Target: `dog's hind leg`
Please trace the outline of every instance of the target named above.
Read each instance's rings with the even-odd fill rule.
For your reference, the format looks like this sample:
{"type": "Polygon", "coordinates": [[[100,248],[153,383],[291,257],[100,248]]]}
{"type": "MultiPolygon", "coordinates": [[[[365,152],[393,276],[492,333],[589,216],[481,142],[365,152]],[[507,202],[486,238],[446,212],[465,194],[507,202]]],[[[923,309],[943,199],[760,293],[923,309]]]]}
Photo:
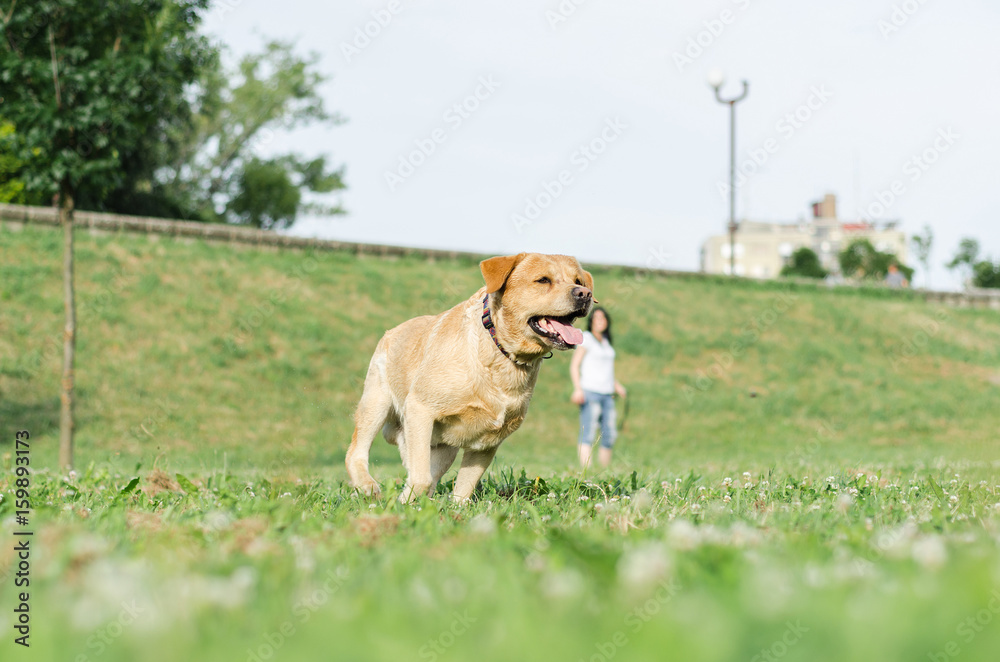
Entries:
{"type": "Polygon", "coordinates": [[[391,393],[378,363],[380,356],[377,352],[369,367],[363,394],[355,414],[355,428],[350,446],[346,455],[345,462],[351,486],[366,495],[377,497],[380,493],[380,488],[369,472],[369,453],[373,440],[388,418],[392,404],[391,393]]]}
{"type": "Polygon", "coordinates": [[[439,481],[452,465],[458,453],[459,448],[442,444],[431,448],[431,465],[432,483],[429,489],[429,493],[432,497],[439,481]]]}
{"type": "Polygon", "coordinates": [[[492,461],[499,447],[494,447],[489,449],[481,450],[466,449],[463,453],[462,461],[454,487],[453,499],[460,502],[470,499],[482,476],[492,461]]]}

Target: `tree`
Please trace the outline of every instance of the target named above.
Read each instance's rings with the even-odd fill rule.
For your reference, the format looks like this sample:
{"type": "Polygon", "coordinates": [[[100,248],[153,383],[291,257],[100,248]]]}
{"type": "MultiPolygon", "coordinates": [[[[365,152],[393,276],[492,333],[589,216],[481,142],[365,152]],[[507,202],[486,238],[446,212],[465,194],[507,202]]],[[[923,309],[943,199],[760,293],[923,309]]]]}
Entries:
{"type": "Polygon", "coordinates": [[[932,250],[934,237],[932,229],[928,226],[924,226],[924,231],[923,235],[915,234],[911,239],[918,261],[923,268],[925,276],[925,287],[929,288],[931,283],[930,264],[930,258],[932,250]]]}
{"type": "Polygon", "coordinates": [[[11,145],[13,141],[14,125],[0,119],[0,203],[23,203],[25,195],[24,190],[24,182],[17,177],[21,164],[20,160],[11,151],[11,145]]]}
{"type": "Polygon", "coordinates": [[[827,272],[822,266],[819,257],[814,251],[807,247],[801,247],[792,253],[789,263],[782,268],[780,276],[795,276],[809,278],[822,279],[827,276],[827,272]]]}
{"type": "Polygon", "coordinates": [[[983,288],[1000,288],[1000,262],[994,262],[990,257],[980,258],[980,246],[978,241],[972,238],[963,238],[960,242],[959,246],[951,261],[947,263],[946,267],[952,270],[958,269],[963,276],[963,281],[968,285],[983,288]]]}
{"type": "Polygon", "coordinates": [[[844,276],[868,280],[881,281],[885,279],[890,265],[896,264],[907,280],[912,280],[913,269],[900,262],[895,254],[877,250],[869,239],[857,239],[852,242],[840,253],[839,260],[844,276]]]}
{"type": "Polygon", "coordinates": [[[974,275],[975,265],[979,260],[980,246],[978,241],[972,238],[963,238],[960,242],[959,246],[951,261],[944,265],[950,270],[958,270],[964,282],[970,281],[974,275]]]}
{"type": "Polygon", "coordinates": [[[240,60],[237,72],[226,72],[219,66],[205,68],[199,80],[192,131],[175,137],[173,154],[156,175],[156,189],[170,192],[187,217],[208,221],[225,221],[265,228],[287,228],[303,210],[325,214],[344,213],[340,206],[307,201],[303,193],[326,193],[343,189],[343,169],[329,170],[324,156],[307,160],[291,153],[266,158],[258,154],[260,148],[273,140],[275,132],[313,124],[339,125],[343,119],[327,112],[317,89],[325,78],[316,71],[317,55],[303,59],[294,53],[291,43],[269,42],[262,53],[249,55],[240,60]]]}
{"type": "Polygon", "coordinates": [[[1000,288],[1000,262],[995,263],[991,260],[983,260],[976,263],[973,268],[973,277],[972,282],[975,287],[986,288],[1000,288]]]}
{"type": "Polygon", "coordinates": [[[73,428],[75,341],[76,334],[73,249],[73,211],[76,198],[97,200],[123,184],[125,156],[140,154],[161,109],[162,90],[142,81],[176,80],[175,67],[191,66],[184,48],[190,44],[165,35],[193,33],[208,0],[35,0],[22,3],[12,1],[2,18],[3,38],[0,48],[0,84],[3,90],[0,113],[15,126],[10,152],[20,161],[19,172],[26,189],[49,198],[57,194],[64,237],[64,263],[63,268],[65,315],[63,368],[62,372],[59,467],[73,466],[73,428]]]}

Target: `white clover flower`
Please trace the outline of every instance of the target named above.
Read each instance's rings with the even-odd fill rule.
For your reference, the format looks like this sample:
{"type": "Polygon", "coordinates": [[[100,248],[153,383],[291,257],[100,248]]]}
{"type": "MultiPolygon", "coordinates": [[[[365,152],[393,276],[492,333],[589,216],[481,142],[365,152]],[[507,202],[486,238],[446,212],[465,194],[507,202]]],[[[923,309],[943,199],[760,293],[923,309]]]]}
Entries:
{"type": "Polygon", "coordinates": [[[727,503],[731,502],[731,498],[728,494],[723,497],[723,501],[727,503]]]}
{"type": "Polygon", "coordinates": [[[824,480],[828,483],[835,483],[833,482],[837,479],[836,478],[835,476],[829,476],[824,480]]]}
{"type": "Polygon", "coordinates": [[[535,552],[532,552],[525,557],[525,565],[528,570],[534,572],[541,572],[545,567],[546,563],[545,559],[542,555],[535,552]]]}
{"type": "Polygon", "coordinates": [[[681,519],[672,521],[668,529],[668,542],[675,548],[681,550],[690,550],[698,547],[701,542],[701,537],[697,528],[690,522],[686,520],[681,519]]]}
{"type": "Polygon", "coordinates": [[[751,482],[745,482],[743,486],[744,489],[749,489],[753,487],[753,483],[751,482]]]}
{"type": "Polygon", "coordinates": [[[585,495],[581,495],[578,499],[579,502],[582,502],[589,501],[589,496],[585,495]]]}
{"type": "Polygon", "coordinates": [[[848,491],[851,496],[856,496],[859,494],[859,490],[857,488],[851,487],[848,491]]]}
{"type": "Polygon", "coordinates": [[[653,502],[652,495],[644,488],[638,491],[635,495],[635,497],[632,501],[635,507],[640,510],[645,510],[652,506],[653,502]]]}
{"type": "Polygon", "coordinates": [[[722,482],[722,486],[728,487],[732,485],[733,481],[731,477],[725,477],[722,482]]]}
{"type": "Polygon", "coordinates": [[[751,473],[749,472],[743,472],[743,474],[742,475],[745,481],[749,481],[752,477],[751,473]]]}
{"type": "Polygon", "coordinates": [[[625,587],[631,590],[647,590],[668,575],[672,569],[672,564],[667,549],[660,543],[645,543],[635,548],[626,550],[619,559],[616,567],[619,580],[625,587]]]}
{"type": "Polygon", "coordinates": [[[494,519],[484,514],[478,514],[470,519],[468,526],[470,531],[474,534],[488,536],[495,534],[497,530],[497,525],[494,519]]]}
{"type": "Polygon", "coordinates": [[[959,500],[958,496],[954,495],[953,495],[949,497],[949,502],[952,504],[957,504],[959,500]]]}
{"type": "Polygon", "coordinates": [[[605,504],[600,502],[596,502],[594,507],[596,512],[600,512],[604,510],[605,506],[605,504]]]}
{"type": "Polygon", "coordinates": [[[567,599],[575,597],[580,594],[584,586],[584,582],[582,576],[575,570],[569,569],[566,569],[555,572],[549,572],[542,579],[541,586],[543,594],[550,599],[567,599]]]}
{"type": "Polygon", "coordinates": [[[911,551],[913,559],[922,566],[929,568],[940,568],[947,560],[947,550],[944,543],[940,537],[936,536],[927,536],[915,541],[912,547],[911,551]]]}

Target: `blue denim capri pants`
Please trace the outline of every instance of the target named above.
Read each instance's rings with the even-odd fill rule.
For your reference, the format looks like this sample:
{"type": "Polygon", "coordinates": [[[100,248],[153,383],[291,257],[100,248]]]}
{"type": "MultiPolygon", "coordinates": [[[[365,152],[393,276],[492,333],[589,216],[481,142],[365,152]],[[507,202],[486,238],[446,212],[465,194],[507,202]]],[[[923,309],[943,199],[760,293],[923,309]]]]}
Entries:
{"type": "Polygon", "coordinates": [[[613,394],[606,394],[584,391],[585,397],[585,403],[580,406],[580,421],[579,444],[589,446],[593,444],[599,423],[601,432],[600,445],[605,448],[611,449],[615,442],[617,433],[616,426],[616,412],[613,394]]]}

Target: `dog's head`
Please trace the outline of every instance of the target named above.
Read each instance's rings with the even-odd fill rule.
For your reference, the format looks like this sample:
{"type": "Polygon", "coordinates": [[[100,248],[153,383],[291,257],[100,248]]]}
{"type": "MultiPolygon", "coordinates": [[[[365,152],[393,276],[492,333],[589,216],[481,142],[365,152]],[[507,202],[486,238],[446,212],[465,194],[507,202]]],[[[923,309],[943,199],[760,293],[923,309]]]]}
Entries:
{"type": "Polygon", "coordinates": [[[594,302],[592,275],[581,267],[577,259],[569,256],[522,253],[514,256],[504,256],[487,259],[480,265],[486,284],[486,291],[498,301],[495,324],[504,338],[508,351],[522,355],[544,354],[553,349],[570,350],[583,341],[582,332],[572,326],[575,320],[588,314],[594,302]]]}

